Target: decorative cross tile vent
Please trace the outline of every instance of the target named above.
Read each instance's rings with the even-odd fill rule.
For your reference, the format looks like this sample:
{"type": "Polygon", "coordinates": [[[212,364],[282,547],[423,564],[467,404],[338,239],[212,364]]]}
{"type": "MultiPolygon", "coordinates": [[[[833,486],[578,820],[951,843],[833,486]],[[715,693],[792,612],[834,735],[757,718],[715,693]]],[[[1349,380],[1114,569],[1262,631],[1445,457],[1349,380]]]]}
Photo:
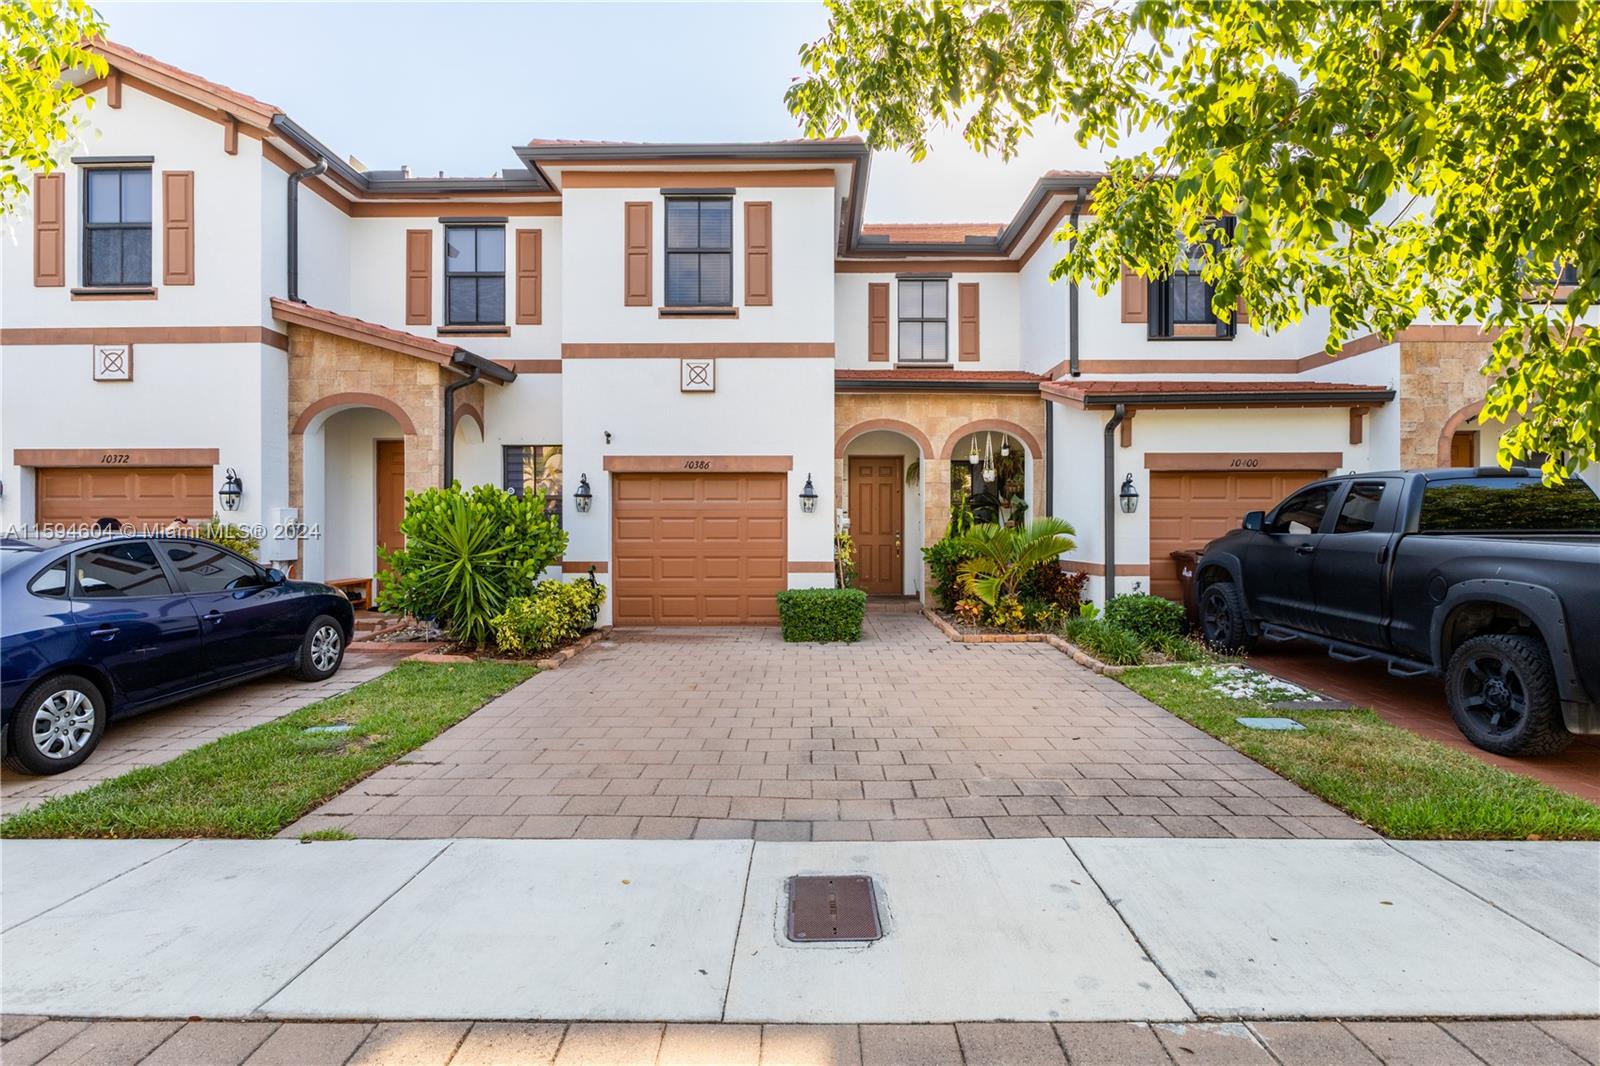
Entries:
{"type": "Polygon", "coordinates": [[[132,377],[132,344],[97,344],[92,346],[93,381],[130,381],[132,377]]]}
{"type": "Polygon", "coordinates": [[[882,937],[874,888],[870,877],[858,875],[836,875],[832,876],[793,876],[788,881],[789,898],[787,932],[789,940],[800,943],[832,941],[874,941],[882,937]]]}
{"type": "Polygon", "coordinates": [[[680,390],[686,392],[715,392],[715,359],[681,359],[680,364],[680,390]]]}

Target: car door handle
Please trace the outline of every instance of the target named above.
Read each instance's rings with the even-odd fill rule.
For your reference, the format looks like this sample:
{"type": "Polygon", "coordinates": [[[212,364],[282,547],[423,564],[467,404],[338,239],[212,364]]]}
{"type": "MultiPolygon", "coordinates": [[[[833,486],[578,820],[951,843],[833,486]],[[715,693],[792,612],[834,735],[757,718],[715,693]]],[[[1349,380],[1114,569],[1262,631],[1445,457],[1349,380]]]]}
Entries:
{"type": "Polygon", "coordinates": [[[219,624],[223,621],[224,615],[219,611],[215,610],[211,610],[201,617],[214,625],[219,624]]]}
{"type": "Polygon", "coordinates": [[[120,631],[120,627],[109,625],[103,625],[96,628],[89,633],[91,637],[102,640],[108,640],[112,638],[120,631]]]}
{"type": "Polygon", "coordinates": [[[1297,555],[1310,555],[1314,553],[1316,549],[1314,545],[1303,544],[1294,548],[1297,555]]]}

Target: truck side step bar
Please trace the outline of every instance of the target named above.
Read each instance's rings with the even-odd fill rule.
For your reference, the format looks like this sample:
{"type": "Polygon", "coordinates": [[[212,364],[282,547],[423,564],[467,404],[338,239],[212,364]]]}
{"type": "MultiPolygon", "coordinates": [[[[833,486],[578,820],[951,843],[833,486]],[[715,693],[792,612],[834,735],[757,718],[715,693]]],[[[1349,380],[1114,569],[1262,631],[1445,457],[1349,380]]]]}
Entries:
{"type": "Polygon", "coordinates": [[[1434,673],[1433,668],[1420,664],[1410,663],[1404,660],[1392,659],[1387,663],[1387,672],[1392,676],[1399,678],[1411,678],[1428,676],[1434,673]]]}
{"type": "Polygon", "coordinates": [[[1261,628],[1260,638],[1275,643],[1284,643],[1300,639],[1299,634],[1292,630],[1268,623],[1264,623],[1261,628]]]}
{"type": "Polygon", "coordinates": [[[1429,664],[1394,656],[1313,634],[1270,623],[1262,623],[1259,636],[1264,640],[1277,643],[1293,640],[1305,640],[1325,647],[1330,658],[1340,662],[1351,663],[1378,661],[1385,662],[1389,675],[1401,678],[1429,676],[1438,673],[1429,664]]]}

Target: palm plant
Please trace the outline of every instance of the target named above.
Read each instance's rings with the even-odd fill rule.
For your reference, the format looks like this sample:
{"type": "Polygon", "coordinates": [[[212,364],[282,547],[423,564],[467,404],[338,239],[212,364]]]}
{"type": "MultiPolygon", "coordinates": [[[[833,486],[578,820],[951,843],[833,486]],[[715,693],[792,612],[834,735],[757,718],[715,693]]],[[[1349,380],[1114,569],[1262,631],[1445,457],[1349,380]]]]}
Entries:
{"type": "Polygon", "coordinates": [[[1063,519],[1045,516],[1022,528],[1011,528],[991,523],[972,526],[960,539],[961,547],[972,556],[960,565],[959,572],[962,584],[987,605],[993,607],[1004,597],[1014,597],[1025,575],[1042,563],[1049,562],[1075,547],[1073,527],[1063,519]]]}

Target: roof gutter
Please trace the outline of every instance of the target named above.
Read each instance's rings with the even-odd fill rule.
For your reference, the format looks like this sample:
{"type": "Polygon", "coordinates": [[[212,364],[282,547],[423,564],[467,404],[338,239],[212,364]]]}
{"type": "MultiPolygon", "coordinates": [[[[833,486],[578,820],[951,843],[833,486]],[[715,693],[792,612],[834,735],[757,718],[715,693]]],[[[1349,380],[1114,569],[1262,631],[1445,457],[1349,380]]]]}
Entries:
{"type": "Polygon", "coordinates": [[[1105,592],[1103,598],[1102,609],[1115,594],[1116,563],[1115,524],[1116,505],[1115,490],[1114,451],[1115,447],[1114,434],[1127,416],[1126,404],[1116,403],[1113,415],[1104,427],[1103,457],[1103,547],[1105,592]]]}
{"type": "MultiPolygon", "coordinates": [[[[1069,327],[1069,376],[1075,378],[1080,377],[1080,341],[1079,284],[1075,278],[1070,278],[1068,299],[1069,327]]],[[[1087,198],[1086,191],[1080,188],[1068,221],[1074,232],[1069,246],[1074,250],[1077,242],[1077,225],[1087,198]]]]}
{"type": "Polygon", "coordinates": [[[1084,408],[1119,408],[1127,404],[1136,404],[1141,407],[1184,406],[1223,407],[1246,406],[1291,406],[1297,404],[1339,405],[1348,404],[1368,405],[1392,402],[1397,397],[1394,390],[1351,392],[1320,390],[1307,390],[1294,392],[1186,393],[1158,393],[1090,394],[1081,398],[1054,393],[1055,397],[1081,403],[1084,408]]]}
{"type": "Polygon", "coordinates": [[[290,302],[303,303],[298,292],[298,194],[300,183],[307,178],[319,176],[326,172],[329,165],[327,157],[319,156],[313,165],[290,174],[287,183],[287,200],[286,221],[287,233],[286,256],[287,260],[286,297],[290,302]]]}

